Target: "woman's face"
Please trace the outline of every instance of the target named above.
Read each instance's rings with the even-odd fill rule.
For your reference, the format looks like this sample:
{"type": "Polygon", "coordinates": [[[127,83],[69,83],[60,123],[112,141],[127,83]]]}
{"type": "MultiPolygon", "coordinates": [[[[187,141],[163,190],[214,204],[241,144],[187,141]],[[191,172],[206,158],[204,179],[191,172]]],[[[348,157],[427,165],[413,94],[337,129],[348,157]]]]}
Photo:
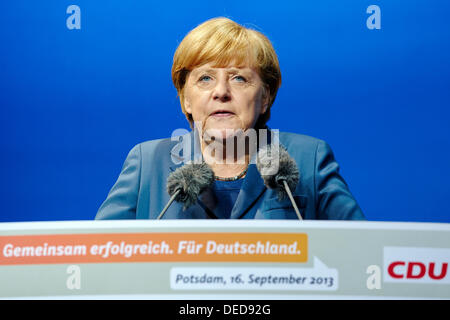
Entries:
{"type": "Polygon", "coordinates": [[[213,64],[208,63],[194,69],[189,73],[184,90],[184,100],[185,110],[192,115],[193,119],[197,126],[201,125],[202,132],[211,129],[215,129],[222,134],[223,140],[231,136],[233,131],[240,129],[244,131],[250,128],[253,128],[259,116],[266,111],[268,103],[268,98],[265,92],[262,80],[256,70],[249,67],[231,67],[220,68],[212,67],[213,64]]]}

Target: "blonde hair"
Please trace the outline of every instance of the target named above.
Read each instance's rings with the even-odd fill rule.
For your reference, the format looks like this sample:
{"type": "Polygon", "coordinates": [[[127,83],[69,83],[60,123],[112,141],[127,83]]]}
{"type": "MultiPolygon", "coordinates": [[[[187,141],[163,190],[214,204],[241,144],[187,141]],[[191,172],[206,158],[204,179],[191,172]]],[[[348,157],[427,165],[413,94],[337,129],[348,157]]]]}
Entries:
{"type": "Polygon", "coordinates": [[[277,56],[271,43],[267,37],[260,32],[242,26],[227,18],[214,18],[199,25],[187,34],[179,45],[174,55],[172,69],[172,79],[179,96],[182,110],[192,127],[193,123],[191,115],[186,112],[184,105],[184,95],[183,91],[188,74],[196,67],[207,63],[214,62],[216,67],[225,67],[232,63],[236,66],[249,66],[256,69],[269,94],[269,104],[266,112],[260,116],[255,126],[257,128],[264,127],[270,116],[270,110],[276,96],[278,89],[281,84],[281,73],[277,56]]]}

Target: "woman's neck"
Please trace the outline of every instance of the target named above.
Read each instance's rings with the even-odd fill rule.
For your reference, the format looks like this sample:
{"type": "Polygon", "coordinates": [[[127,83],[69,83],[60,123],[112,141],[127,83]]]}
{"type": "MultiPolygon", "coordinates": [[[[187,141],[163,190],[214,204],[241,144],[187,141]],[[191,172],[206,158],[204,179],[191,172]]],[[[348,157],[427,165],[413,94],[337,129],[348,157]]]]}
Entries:
{"type": "Polygon", "coordinates": [[[226,178],[230,178],[238,176],[244,172],[247,168],[251,158],[248,148],[237,148],[228,144],[228,149],[226,143],[214,141],[206,143],[203,140],[201,144],[203,157],[205,161],[211,168],[217,177],[226,178]]]}

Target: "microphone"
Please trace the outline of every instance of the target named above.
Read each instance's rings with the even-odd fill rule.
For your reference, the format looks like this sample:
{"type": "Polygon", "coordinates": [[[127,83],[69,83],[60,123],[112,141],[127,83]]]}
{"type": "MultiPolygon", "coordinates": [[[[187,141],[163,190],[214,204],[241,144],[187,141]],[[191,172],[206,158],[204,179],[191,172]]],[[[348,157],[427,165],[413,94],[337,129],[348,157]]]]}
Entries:
{"type": "Polygon", "coordinates": [[[173,171],[169,176],[167,180],[167,191],[171,197],[170,199],[158,217],[157,220],[161,219],[174,200],[175,200],[184,204],[183,210],[185,210],[197,202],[198,195],[214,183],[214,174],[211,168],[204,162],[198,164],[191,162],[189,162],[173,171]]]}
{"type": "Polygon", "coordinates": [[[293,206],[299,220],[303,220],[299,210],[292,195],[291,190],[295,190],[299,181],[299,171],[296,162],[282,145],[279,145],[278,151],[268,145],[261,148],[258,152],[258,159],[256,166],[262,177],[266,186],[271,189],[276,189],[278,192],[278,199],[281,201],[288,196],[293,206]]]}

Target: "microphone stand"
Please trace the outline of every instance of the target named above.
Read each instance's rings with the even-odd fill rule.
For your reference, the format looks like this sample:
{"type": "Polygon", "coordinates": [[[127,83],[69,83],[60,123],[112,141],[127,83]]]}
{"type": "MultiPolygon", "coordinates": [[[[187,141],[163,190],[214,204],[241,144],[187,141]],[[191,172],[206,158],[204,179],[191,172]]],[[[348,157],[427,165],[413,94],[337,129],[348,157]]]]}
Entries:
{"type": "Polygon", "coordinates": [[[295,201],[293,197],[289,187],[285,179],[282,180],[282,181],[284,185],[285,189],[292,204],[299,220],[303,220],[300,213],[295,201]]]}
{"type": "Polygon", "coordinates": [[[167,204],[166,205],[163,209],[159,216],[158,215],[157,220],[160,220],[164,214],[167,210],[178,195],[181,191],[183,189],[179,188],[178,188],[171,197],[167,204]]]}

